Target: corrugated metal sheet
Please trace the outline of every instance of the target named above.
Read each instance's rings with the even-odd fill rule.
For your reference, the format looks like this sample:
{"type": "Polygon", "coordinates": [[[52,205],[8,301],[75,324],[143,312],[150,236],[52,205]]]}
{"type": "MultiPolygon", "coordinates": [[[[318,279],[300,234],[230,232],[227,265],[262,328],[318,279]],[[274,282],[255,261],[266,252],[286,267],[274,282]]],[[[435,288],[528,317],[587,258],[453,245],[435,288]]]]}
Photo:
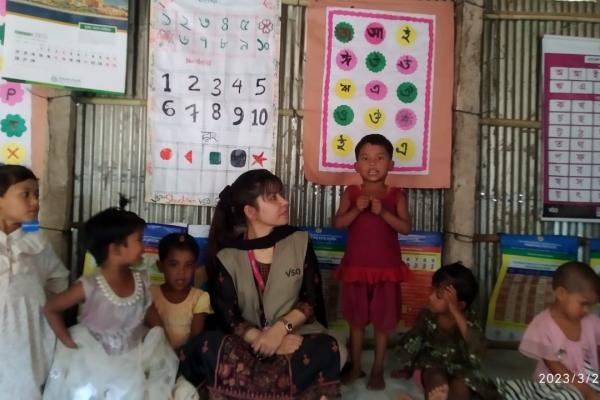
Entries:
{"type": "MultiPolygon", "coordinates": [[[[78,126],[76,140],[76,158],[74,192],[74,223],[83,222],[93,214],[107,207],[117,205],[119,192],[131,198],[133,203],[128,208],[151,222],[211,223],[212,208],[174,205],[150,204],[144,202],[146,127],[146,110],[145,105],[147,70],[147,49],[144,44],[147,39],[148,21],[148,8],[146,0],[141,0],[136,5],[137,15],[132,15],[133,33],[130,37],[130,61],[128,71],[128,96],[132,101],[107,100],[100,104],[81,103],[78,107],[78,126]]],[[[293,115],[296,109],[301,115],[306,21],[306,7],[284,5],[282,9],[282,21],[280,69],[280,109],[285,110],[279,118],[276,172],[283,180],[291,209],[291,223],[298,225],[329,226],[338,206],[342,188],[312,184],[304,180],[301,137],[302,119],[293,115]]],[[[409,190],[409,205],[415,229],[430,231],[442,231],[443,190],[409,190]]],[[[78,259],[79,253],[74,245],[74,259],[78,259]]]]}
{"type": "MultiPolygon", "coordinates": [[[[600,3],[573,3],[544,0],[488,0],[486,4],[486,19],[484,23],[482,66],[481,116],[491,124],[481,126],[480,156],[480,172],[478,192],[478,233],[485,234],[507,233],[522,234],[549,234],[572,235],[588,238],[600,236],[600,224],[556,222],[541,222],[540,176],[542,139],[538,123],[541,119],[540,96],[541,63],[541,38],[545,34],[600,38],[600,22],[584,22],[600,16],[600,3]]],[[[497,243],[477,243],[476,255],[484,298],[489,296],[500,264],[497,243]]]]}

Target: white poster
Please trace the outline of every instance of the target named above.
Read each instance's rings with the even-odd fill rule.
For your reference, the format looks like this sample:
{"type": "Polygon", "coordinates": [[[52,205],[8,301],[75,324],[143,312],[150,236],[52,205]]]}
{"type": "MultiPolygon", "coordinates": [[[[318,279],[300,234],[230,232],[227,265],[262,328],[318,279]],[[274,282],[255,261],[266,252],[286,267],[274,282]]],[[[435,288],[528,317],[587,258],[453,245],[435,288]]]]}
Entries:
{"type": "Polygon", "coordinates": [[[354,146],[367,133],[380,133],[388,137],[394,146],[396,164],[393,173],[429,174],[433,72],[433,58],[435,15],[428,15],[331,7],[327,9],[326,61],[324,67],[324,91],[321,148],[319,170],[337,172],[354,170],[354,146]]]}
{"type": "Polygon", "coordinates": [[[198,205],[214,205],[220,191],[245,171],[256,168],[274,169],[274,135],[277,127],[279,35],[279,21],[280,5],[279,1],[231,0],[218,0],[200,3],[196,0],[174,0],[169,2],[152,0],[149,69],[147,175],[146,200],[151,202],[198,205]]]}
{"type": "Polygon", "coordinates": [[[545,35],[542,41],[543,73],[543,125],[544,150],[543,179],[543,219],[593,222],[600,223],[600,39],[549,35],[545,35]]]}
{"type": "Polygon", "coordinates": [[[36,83],[41,83],[61,87],[113,94],[121,94],[125,92],[125,83],[127,54],[128,0],[97,0],[75,1],[53,0],[9,0],[7,6],[5,38],[5,65],[2,77],[36,83]]]}

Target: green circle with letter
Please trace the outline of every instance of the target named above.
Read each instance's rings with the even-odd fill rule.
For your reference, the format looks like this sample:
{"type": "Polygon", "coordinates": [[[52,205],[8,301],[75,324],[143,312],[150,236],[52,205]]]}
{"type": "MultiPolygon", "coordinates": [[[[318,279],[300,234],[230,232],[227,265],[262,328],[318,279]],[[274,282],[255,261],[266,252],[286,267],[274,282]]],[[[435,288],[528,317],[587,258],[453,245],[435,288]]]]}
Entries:
{"type": "Polygon", "coordinates": [[[369,53],[366,59],[366,65],[370,72],[379,72],[384,69],[386,65],[386,61],[385,56],[381,53],[376,51],[372,51],[374,52],[369,53]]]}
{"type": "Polygon", "coordinates": [[[412,103],[416,99],[417,95],[417,88],[413,83],[409,82],[404,82],[398,86],[397,91],[397,95],[398,99],[404,103],[412,103]]]}
{"type": "Polygon", "coordinates": [[[334,33],[337,40],[343,43],[348,43],[353,39],[354,35],[354,29],[352,25],[346,22],[340,22],[335,26],[334,33]]]}
{"type": "Polygon", "coordinates": [[[354,112],[349,106],[345,105],[341,105],[335,109],[333,114],[335,122],[340,125],[345,126],[349,125],[353,121],[354,117],[354,112]]]}

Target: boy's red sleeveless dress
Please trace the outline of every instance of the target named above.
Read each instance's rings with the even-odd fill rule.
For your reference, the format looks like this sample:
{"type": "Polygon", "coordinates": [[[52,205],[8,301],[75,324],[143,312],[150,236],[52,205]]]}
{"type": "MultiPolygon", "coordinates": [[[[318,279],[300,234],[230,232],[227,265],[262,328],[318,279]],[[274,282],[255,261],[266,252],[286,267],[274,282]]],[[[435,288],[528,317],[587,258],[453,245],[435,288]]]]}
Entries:
{"type": "MultiPolygon", "coordinates": [[[[353,221],[349,228],[345,254],[335,275],[342,283],[342,312],[349,324],[355,327],[364,327],[370,322],[380,331],[391,332],[395,329],[401,315],[400,294],[400,282],[407,280],[410,274],[408,267],[402,260],[400,247],[397,237],[397,232],[379,216],[366,209],[353,221]]],[[[382,201],[382,208],[396,215],[396,205],[400,198],[406,196],[402,190],[397,188],[390,188],[382,201]]],[[[361,192],[361,186],[349,186],[346,190],[354,207],[361,192]]]]}

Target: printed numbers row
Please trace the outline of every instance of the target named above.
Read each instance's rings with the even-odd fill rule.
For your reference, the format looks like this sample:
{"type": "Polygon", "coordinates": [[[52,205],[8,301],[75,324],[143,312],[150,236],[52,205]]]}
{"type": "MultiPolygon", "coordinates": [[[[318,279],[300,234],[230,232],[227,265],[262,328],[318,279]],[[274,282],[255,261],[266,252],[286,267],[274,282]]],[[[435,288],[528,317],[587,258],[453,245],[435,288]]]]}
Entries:
{"type": "MultiPolygon", "coordinates": [[[[259,109],[252,109],[250,112],[251,126],[264,126],[268,121],[268,112],[266,108],[259,109]]],[[[232,125],[236,126],[242,124],[245,118],[245,113],[242,107],[236,106],[233,110],[233,115],[230,117],[232,125]]],[[[213,120],[218,121],[223,117],[224,111],[220,103],[212,103],[211,108],[208,112],[213,120]]],[[[174,107],[174,100],[165,100],[162,104],[162,112],[168,117],[173,117],[178,113],[174,107]]],[[[196,123],[199,119],[198,117],[201,111],[196,104],[190,104],[183,109],[188,112],[191,118],[191,122],[196,123]]]]}
{"type": "MultiPolygon", "coordinates": [[[[224,84],[222,79],[218,78],[213,78],[210,87],[210,95],[217,97],[222,96],[224,89],[224,84]]],[[[191,92],[201,92],[200,81],[199,76],[191,74],[187,76],[187,90],[191,92]]],[[[258,96],[265,94],[266,90],[266,78],[257,78],[254,83],[254,86],[250,85],[253,95],[258,96]]],[[[240,78],[236,78],[231,84],[234,93],[241,94],[244,86],[245,88],[245,83],[240,78]]],[[[161,76],[164,81],[163,92],[169,93],[172,92],[170,73],[166,73],[161,76]]]]}

